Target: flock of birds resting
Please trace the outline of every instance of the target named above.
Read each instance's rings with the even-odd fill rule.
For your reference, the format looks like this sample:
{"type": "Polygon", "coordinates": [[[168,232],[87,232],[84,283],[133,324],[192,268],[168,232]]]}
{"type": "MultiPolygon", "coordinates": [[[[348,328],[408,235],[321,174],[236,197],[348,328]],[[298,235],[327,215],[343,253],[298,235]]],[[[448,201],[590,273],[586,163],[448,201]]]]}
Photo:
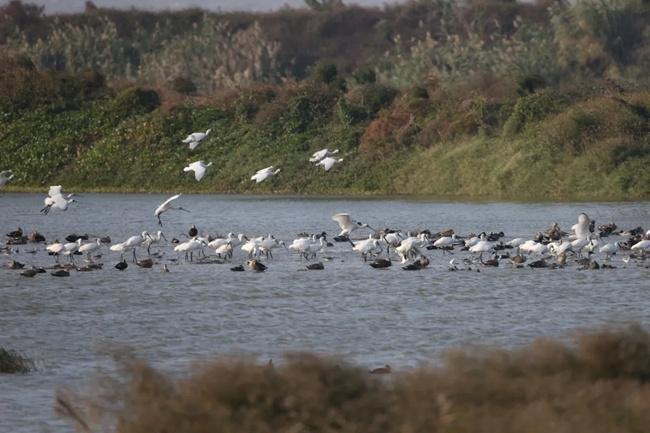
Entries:
{"type": "MultiPolygon", "coordinates": [[[[363,262],[374,268],[389,268],[396,259],[404,270],[422,270],[429,266],[432,254],[453,256],[448,265],[449,271],[479,271],[483,267],[509,266],[515,268],[564,268],[574,264],[581,269],[603,269],[615,267],[612,257],[620,252],[626,265],[631,261],[645,267],[646,254],[650,249],[650,229],[646,232],[640,227],[621,231],[614,223],[597,226],[584,212],[579,215],[577,223],[566,233],[556,223],[546,230],[538,233],[531,239],[517,238],[507,240],[503,232],[497,232],[461,235],[451,229],[435,233],[428,230],[413,232],[389,229],[377,230],[367,224],[354,220],[348,213],[338,213],[331,218],[338,223],[341,232],[329,240],[326,232],[314,234],[301,233],[289,244],[271,234],[255,237],[231,233],[224,236],[203,234],[193,224],[184,241],[174,238],[169,241],[160,229],[154,236],[146,231],[120,242],[112,242],[110,236],[68,235],[65,244],[57,240],[46,246],[45,251],[54,258],[55,263],[49,269],[54,276],[69,276],[71,271],[89,271],[102,269],[102,250],[106,245],[110,252],[120,255],[120,260],[114,267],[121,271],[129,267],[124,255],[131,255],[132,262],[143,268],[151,268],[157,264],[162,264],[162,272],[169,272],[168,264],[184,261],[196,263],[232,263],[241,259],[241,264],[231,267],[231,271],[244,271],[247,267],[254,272],[263,272],[273,259],[274,250],[281,249],[295,253],[308,270],[320,270],[325,268],[323,261],[332,260],[347,250],[358,254],[363,262]],[[174,254],[165,259],[164,242],[172,243],[174,254]],[[371,231],[367,237],[351,237],[364,230],[371,231]],[[147,257],[138,260],[137,251],[146,251],[147,257]],[[84,256],[82,265],[75,261],[75,256],[84,256]]],[[[33,243],[45,243],[45,237],[36,231],[28,235],[20,228],[7,234],[6,244],[0,252],[9,255],[18,252],[17,246],[33,243]]],[[[44,213],[66,206],[75,200],[71,194],[64,195],[60,186],[52,186],[45,201],[44,213]]],[[[172,209],[190,212],[181,207],[172,205],[181,195],[175,195],[163,203],[153,212],[162,227],[161,215],[172,209]]],[[[12,269],[22,269],[22,275],[32,277],[47,270],[34,266],[29,268],[13,259],[6,266],[12,269]]],[[[24,251],[36,255],[37,250],[24,251]]]]}

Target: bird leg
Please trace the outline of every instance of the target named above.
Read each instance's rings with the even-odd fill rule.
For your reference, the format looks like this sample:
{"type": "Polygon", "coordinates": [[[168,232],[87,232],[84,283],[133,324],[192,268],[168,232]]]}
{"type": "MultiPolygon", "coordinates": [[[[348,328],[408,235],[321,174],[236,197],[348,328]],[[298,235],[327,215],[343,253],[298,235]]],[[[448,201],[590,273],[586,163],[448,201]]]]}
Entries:
{"type": "Polygon", "coordinates": [[[133,262],[134,264],[137,260],[135,248],[134,247],[132,251],[133,253],[133,262]]]}
{"type": "Polygon", "coordinates": [[[162,227],[163,226],[160,215],[158,215],[157,219],[158,217],[158,221],[160,227],[162,227]]]}

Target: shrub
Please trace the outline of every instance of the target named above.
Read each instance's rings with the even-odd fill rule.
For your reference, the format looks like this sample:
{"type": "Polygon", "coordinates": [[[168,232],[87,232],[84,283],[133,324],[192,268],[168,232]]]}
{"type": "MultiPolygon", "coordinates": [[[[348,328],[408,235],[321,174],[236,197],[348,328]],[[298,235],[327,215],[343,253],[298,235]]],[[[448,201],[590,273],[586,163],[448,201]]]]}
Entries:
{"type": "Polygon", "coordinates": [[[148,90],[137,87],[132,87],[124,90],[117,95],[113,102],[113,111],[121,118],[125,118],[131,115],[147,113],[152,111],[160,106],[160,100],[158,94],[152,90],[148,90]]]}
{"type": "Polygon", "coordinates": [[[562,105],[562,98],[554,92],[546,91],[542,91],[526,96],[520,97],[517,101],[511,114],[504,125],[504,133],[508,135],[512,135],[520,132],[527,128],[531,123],[539,121],[551,114],[558,112],[562,105]]]}
{"type": "Polygon", "coordinates": [[[197,88],[193,81],[187,78],[182,76],[178,76],[172,80],[171,85],[172,89],[177,92],[183,94],[188,95],[196,93],[197,88]]]}
{"type": "Polygon", "coordinates": [[[318,83],[322,83],[329,84],[333,82],[337,79],[338,75],[338,69],[336,64],[331,62],[322,61],[316,64],[313,68],[311,75],[314,81],[318,83]]]}

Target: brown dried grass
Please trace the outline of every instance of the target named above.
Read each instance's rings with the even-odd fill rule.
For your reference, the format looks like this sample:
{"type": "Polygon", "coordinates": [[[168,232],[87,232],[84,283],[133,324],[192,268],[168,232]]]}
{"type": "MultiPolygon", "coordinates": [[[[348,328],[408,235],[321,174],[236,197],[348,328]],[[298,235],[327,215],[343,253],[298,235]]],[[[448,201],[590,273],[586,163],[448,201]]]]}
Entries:
{"type": "Polygon", "coordinates": [[[260,365],[245,359],[218,360],[196,365],[182,378],[165,375],[144,362],[130,358],[121,361],[122,375],[101,381],[99,387],[86,396],[60,393],[56,409],[82,431],[100,431],[100,426],[121,433],[165,432],[188,433],[219,432],[487,432],[609,432],[643,432],[650,423],[650,334],[636,325],[629,328],[579,333],[568,343],[555,340],[541,339],[515,350],[469,348],[445,352],[441,366],[426,366],[393,374],[389,379],[369,375],[366,370],[335,359],[304,355],[289,355],[281,365],[260,365]]]}

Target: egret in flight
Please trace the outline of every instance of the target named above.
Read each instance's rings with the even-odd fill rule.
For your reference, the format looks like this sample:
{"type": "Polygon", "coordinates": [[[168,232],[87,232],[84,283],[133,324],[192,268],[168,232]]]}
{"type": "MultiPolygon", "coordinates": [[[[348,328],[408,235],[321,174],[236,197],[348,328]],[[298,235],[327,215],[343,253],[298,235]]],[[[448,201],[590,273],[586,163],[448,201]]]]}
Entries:
{"type": "Polygon", "coordinates": [[[308,160],[311,162],[316,163],[322,160],[323,158],[330,157],[338,153],[340,151],[337,149],[331,152],[329,149],[325,148],[314,153],[310,159],[308,160]]]}
{"type": "Polygon", "coordinates": [[[318,162],[316,165],[318,165],[323,166],[323,167],[326,172],[330,171],[335,164],[343,162],[343,158],[336,159],[331,157],[326,157],[318,162]]]}
{"type": "Polygon", "coordinates": [[[339,236],[349,236],[351,232],[359,228],[363,228],[367,227],[374,231],[376,230],[367,224],[356,221],[351,218],[349,214],[345,213],[340,213],[333,216],[332,219],[337,222],[342,231],[340,232],[339,236]]]}
{"type": "Polygon", "coordinates": [[[178,194],[168,199],[155,209],[154,215],[158,218],[159,225],[162,226],[161,214],[169,210],[179,210],[190,213],[189,211],[181,207],[175,207],[171,204],[183,194],[178,194]]]}
{"type": "Polygon", "coordinates": [[[64,197],[62,187],[60,184],[55,186],[50,186],[48,193],[48,197],[44,198],[44,207],[39,211],[47,215],[52,208],[61,210],[62,211],[66,211],[70,203],[77,202],[74,198],[74,194],[68,194],[64,197]]]}
{"type": "Polygon", "coordinates": [[[193,171],[196,180],[201,181],[205,174],[208,167],[209,167],[214,163],[210,162],[206,164],[202,161],[197,161],[190,164],[184,168],[184,172],[189,172],[193,171]]]}
{"type": "Polygon", "coordinates": [[[0,171],[0,190],[2,190],[8,182],[9,182],[13,179],[14,175],[13,175],[11,170],[3,170],[5,171],[0,171]]]}
{"type": "Polygon", "coordinates": [[[256,183],[260,183],[267,179],[268,178],[277,174],[282,170],[278,169],[275,169],[274,165],[257,171],[250,179],[256,181],[256,183]]]}
{"type": "Polygon", "coordinates": [[[201,132],[196,132],[189,135],[185,138],[182,142],[189,145],[190,150],[194,150],[200,143],[202,141],[208,136],[212,129],[208,129],[205,133],[201,132]]]}

